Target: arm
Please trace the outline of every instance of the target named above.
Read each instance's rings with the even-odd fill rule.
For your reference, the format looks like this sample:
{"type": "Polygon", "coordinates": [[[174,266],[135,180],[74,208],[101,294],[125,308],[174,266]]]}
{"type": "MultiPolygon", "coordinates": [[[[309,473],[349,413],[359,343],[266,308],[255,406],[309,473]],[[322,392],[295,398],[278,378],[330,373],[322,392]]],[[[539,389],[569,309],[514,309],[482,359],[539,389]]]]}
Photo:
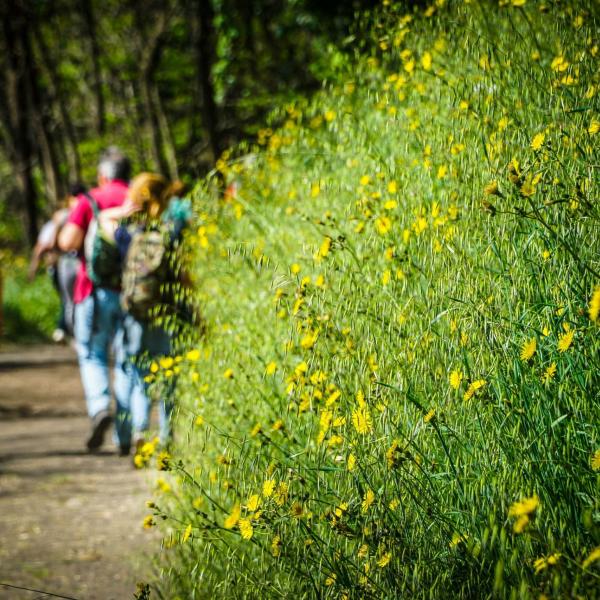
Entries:
{"type": "Polygon", "coordinates": [[[66,252],[74,250],[80,250],[83,244],[85,235],[83,229],[74,223],[67,222],[61,230],[58,237],[58,246],[62,251],[66,252]]]}
{"type": "Polygon", "coordinates": [[[100,211],[98,219],[99,225],[105,235],[113,241],[115,238],[115,233],[120,221],[130,216],[139,211],[141,207],[133,202],[128,198],[122,205],[100,211]]]}

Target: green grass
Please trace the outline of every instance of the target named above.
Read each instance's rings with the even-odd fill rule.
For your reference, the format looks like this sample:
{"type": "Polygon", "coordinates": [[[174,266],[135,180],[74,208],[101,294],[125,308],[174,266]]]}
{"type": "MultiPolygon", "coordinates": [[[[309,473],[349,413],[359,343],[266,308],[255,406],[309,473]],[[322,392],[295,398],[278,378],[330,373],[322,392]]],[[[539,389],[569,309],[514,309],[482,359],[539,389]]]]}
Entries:
{"type": "Polygon", "coordinates": [[[600,563],[585,561],[600,542],[598,477],[600,375],[598,329],[588,313],[594,287],[600,284],[598,189],[598,14],[594,3],[497,5],[475,2],[435,6],[408,19],[393,5],[374,14],[360,25],[371,41],[335,55],[336,73],[313,100],[282,107],[259,137],[259,145],[228,151],[218,165],[224,179],[240,183],[238,198],[217,200],[210,178],[197,190],[198,227],[189,240],[208,333],[197,348],[186,347],[176,360],[179,379],[180,462],[173,461],[172,491],[158,491],[152,513],[165,518],[160,597],[171,598],[486,598],[597,597],[600,563]]]}
{"type": "Polygon", "coordinates": [[[33,343],[49,340],[56,325],[59,308],[59,300],[50,278],[45,272],[41,271],[33,282],[28,281],[26,263],[25,259],[18,257],[9,257],[3,265],[4,285],[3,302],[4,324],[4,334],[0,341],[11,343],[33,343]]]}

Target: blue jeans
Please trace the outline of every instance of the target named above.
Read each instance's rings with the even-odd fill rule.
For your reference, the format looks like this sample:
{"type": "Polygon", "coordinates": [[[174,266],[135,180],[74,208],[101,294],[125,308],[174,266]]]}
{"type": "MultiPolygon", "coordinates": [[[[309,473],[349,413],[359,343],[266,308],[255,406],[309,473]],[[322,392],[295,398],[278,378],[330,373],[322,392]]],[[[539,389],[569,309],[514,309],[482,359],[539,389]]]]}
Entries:
{"type": "MultiPolygon", "coordinates": [[[[125,315],[123,322],[123,328],[119,335],[119,347],[121,354],[117,357],[120,367],[115,373],[115,393],[128,408],[131,414],[131,427],[135,439],[150,429],[150,422],[151,402],[148,395],[148,384],[143,380],[150,372],[150,365],[153,358],[158,356],[169,355],[171,351],[171,336],[162,328],[136,321],[131,315],[125,315]]],[[[164,396],[159,403],[159,436],[161,444],[166,444],[171,437],[170,416],[173,408],[172,395],[174,384],[172,380],[164,392],[164,396]]]]}
{"type": "MultiPolygon", "coordinates": [[[[118,346],[123,326],[123,319],[118,292],[100,288],[74,307],[74,331],[81,377],[86,400],[88,415],[92,418],[101,411],[110,410],[111,402],[109,364],[111,347],[117,356],[120,352],[118,346]]],[[[116,394],[115,432],[117,443],[124,447],[130,443],[130,426],[129,405],[122,402],[122,397],[116,394]]],[[[120,365],[116,362],[114,371],[115,383],[120,377],[120,365]]]]}

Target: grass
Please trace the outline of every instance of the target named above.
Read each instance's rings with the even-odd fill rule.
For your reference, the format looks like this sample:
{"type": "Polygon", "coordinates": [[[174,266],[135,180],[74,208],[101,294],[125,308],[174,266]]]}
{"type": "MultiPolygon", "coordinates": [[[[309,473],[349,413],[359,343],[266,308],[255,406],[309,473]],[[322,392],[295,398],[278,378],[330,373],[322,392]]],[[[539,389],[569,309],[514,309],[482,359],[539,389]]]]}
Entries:
{"type": "Polygon", "coordinates": [[[481,2],[438,4],[409,15],[391,5],[364,18],[350,47],[335,54],[335,72],[313,101],[302,100],[276,111],[255,145],[228,151],[217,164],[222,178],[239,186],[236,194],[218,199],[210,178],[197,189],[198,225],[188,241],[207,330],[201,343],[185,342],[174,363],[156,373],[156,385],[178,373],[180,446],[166,468],[172,471],[170,486],[158,485],[147,526],[165,518],[159,598],[207,598],[225,595],[235,598],[592,598],[597,596],[600,534],[598,475],[600,469],[598,327],[600,264],[598,249],[598,14],[592,2],[534,4],[517,0],[497,6],[481,2]]]}
{"type": "Polygon", "coordinates": [[[21,257],[3,257],[7,260],[3,265],[4,284],[3,299],[4,333],[0,340],[11,344],[22,343],[34,343],[49,340],[55,327],[59,308],[59,300],[50,278],[42,271],[33,282],[27,280],[27,264],[25,259],[21,257]]]}

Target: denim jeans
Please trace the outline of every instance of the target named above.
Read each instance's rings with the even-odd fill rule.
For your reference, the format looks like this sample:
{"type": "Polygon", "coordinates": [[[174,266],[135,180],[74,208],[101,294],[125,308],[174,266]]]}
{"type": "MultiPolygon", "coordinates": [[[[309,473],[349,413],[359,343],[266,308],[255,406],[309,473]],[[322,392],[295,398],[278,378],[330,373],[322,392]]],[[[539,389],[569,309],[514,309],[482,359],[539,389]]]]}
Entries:
{"type": "MultiPolygon", "coordinates": [[[[125,314],[123,322],[123,328],[119,335],[119,341],[118,346],[121,353],[117,359],[121,366],[115,373],[115,393],[128,408],[131,414],[131,426],[134,438],[149,430],[150,424],[151,401],[148,395],[148,386],[144,379],[150,372],[150,365],[153,358],[158,356],[169,355],[171,351],[171,336],[161,328],[139,322],[130,315],[125,314]]],[[[166,444],[171,437],[170,416],[173,408],[172,395],[175,382],[171,382],[158,405],[159,413],[159,436],[161,444],[166,444]]]]}
{"type": "MultiPolygon", "coordinates": [[[[81,377],[86,400],[88,415],[92,418],[101,411],[111,409],[111,400],[109,365],[111,347],[117,355],[121,354],[117,344],[122,338],[123,318],[118,291],[99,288],[75,307],[75,316],[74,331],[81,377]]],[[[122,396],[116,395],[115,433],[116,441],[120,446],[127,446],[130,442],[130,427],[129,405],[122,402],[122,396]]],[[[121,366],[116,361],[114,371],[115,383],[121,376],[120,372],[121,366]]]]}

